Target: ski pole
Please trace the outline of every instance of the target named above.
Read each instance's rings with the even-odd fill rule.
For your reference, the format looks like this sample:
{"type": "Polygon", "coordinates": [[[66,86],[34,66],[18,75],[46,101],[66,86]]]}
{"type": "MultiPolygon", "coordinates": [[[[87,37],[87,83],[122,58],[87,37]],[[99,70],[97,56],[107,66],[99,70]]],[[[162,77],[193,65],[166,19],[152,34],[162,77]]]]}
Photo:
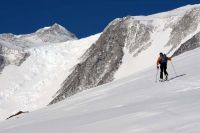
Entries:
{"type": "Polygon", "coordinates": [[[177,77],[177,74],[174,66],[171,60],[171,64],[174,72],[177,77]]]}
{"type": "Polygon", "coordinates": [[[157,70],[156,74],[156,78],[155,82],[157,82],[157,81],[158,69],[157,70]]]}

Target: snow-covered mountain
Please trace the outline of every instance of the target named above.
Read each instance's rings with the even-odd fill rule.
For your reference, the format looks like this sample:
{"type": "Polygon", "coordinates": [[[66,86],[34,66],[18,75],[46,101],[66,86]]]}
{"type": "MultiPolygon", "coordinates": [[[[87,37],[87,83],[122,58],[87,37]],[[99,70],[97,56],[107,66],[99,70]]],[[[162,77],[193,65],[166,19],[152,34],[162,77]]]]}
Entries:
{"type": "MultiPolygon", "coordinates": [[[[125,77],[137,73],[141,76],[134,75],[131,79],[135,77],[138,82],[131,85],[136,86],[140,83],[145,85],[143,81],[138,81],[137,78],[145,77],[143,71],[150,68],[155,67],[155,63],[160,52],[164,52],[171,56],[179,55],[189,50],[199,47],[199,37],[200,29],[199,25],[200,19],[200,5],[190,5],[167,12],[146,16],[130,16],[116,19],[107,26],[102,33],[89,37],[78,40],[75,36],[63,27],[57,24],[39,30],[34,33],[26,35],[0,34],[0,68],[1,72],[0,77],[0,112],[1,120],[19,111],[32,111],[42,107],[48,104],[53,104],[67,98],[75,94],[80,97],[78,93],[84,90],[92,88],[100,85],[107,86],[102,84],[113,82],[115,83],[119,80],[126,84],[125,77]]],[[[150,80],[152,82],[155,73],[151,69],[152,76],[150,80]]],[[[113,88],[114,84],[110,83],[107,88],[113,88]]],[[[125,91],[120,89],[121,87],[115,86],[119,89],[119,93],[125,91]]],[[[73,108],[73,106],[63,105],[64,107],[73,108]]],[[[152,89],[156,86],[149,84],[152,89]]],[[[64,114],[61,111],[60,115],[64,114]]],[[[102,89],[100,86],[98,89],[102,89]]],[[[143,86],[143,88],[148,86],[143,86]]]]}
{"type": "Polygon", "coordinates": [[[180,54],[191,49],[185,46],[188,42],[189,47],[195,48],[199,47],[199,39],[194,38],[199,38],[198,34],[200,31],[200,5],[189,5],[167,12],[161,13],[148,16],[130,16],[116,19],[109,24],[105,29],[95,44],[90,47],[85,54],[83,61],[78,64],[73,71],[64,82],[62,87],[57,93],[56,98],[49,104],[52,104],[64,99],[83,90],[98,86],[115,80],[123,78],[127,76],[143,70],[155,64],[159,53],[162,52],[167,53],[170,57],[176,50],[180,54]],[[198,45],[194,44],[194,40],[198,44],[198,45]]]}
{"type": "Polygon", "coordinates": [[[49,45],[54,43],[58,43],[65,42],[71,40],[77,40],[77,37],[59,24],[55,23],[53,26],[47,27],[40,29],[34,33],[25,35],[15,35],[10,33],[0,34],[0,71],[2,70],[4,66],[11,64],[20,65],[29,55],[30,54],[23,49],[35,47],[43,45],[49,45]]]}
{"type": "Polygon", "coordinates": [[[200,108],[200,69],[200,50],[199,48],[189,52],[187,52],[173,59],[173,62],[179,77],[175,78],[175,74],[171,65],[169,64],[168,70],[170,74],[170,81],[159,83],[155,83],[155,76],[156,70],[154,66],[136,74],[130,76],[77,94],[56,104],[31,113],[22,114],[22,115],[0,123],[0,133],[53,133],[57,132],[62,133],[127,133],[199,133],[200,115],[199,116],[200,108]]]}
{"type": "Polygon", "coordinates": [[[63,82],[71,72],[73,68],[79,61],[82,54],[95,42],[99,35],[98,35],[78,40],[65,42],[54,45],[46,45],[35,48],[30,48],[25,50],[31,55],[19,66],[13,65],[9,65],[4,68],[0,75],[0,84],[1,82],[0,91],[0,118],[4,119],[10,115],[15,113],[21,110],[26,111],[30,111],[46,106],[52,99],[55,94],[60,88],[63,82]]]}
{"type": "Polygon", "coordinates": [[[79,62],[79,59],[84,52],[96,41],[99,35],[92,36],[82,39],[77,40],[77,38],[63,27],[57,24],[52,25],[54,26],[44,28],[39,30],[34,33],[26,35],[0,34],[0,39],[0,103],[0,121],[6,118],[12,114],[14,114],[20,110],[26,111],[33,110],[46,106],[52,99],[55,93],[59,90],[62,83],[67,77],[70,73],[75,65],[79,62]]]}
{"type": "Polygon", "coordinates": [[[46,27],[38,30],[34,33],[23,35],[14,35],[10,33],[6,34],[0,34],[0,41],[1,45],[11,46],[13,49],[13,46],[22,47],[32,47],[34,46],[47,44],[52,43],[58,43],[65,42],[71,40],[77,40],[77,37],[66,29],[60,25],[56,23],[55,24],[49,27],[46,27]]]}
{"type": "Polygon", "coordinates": [[[0,44],[0,72],[2,71],[4,67],[11,64],[14,65],[19,66],[25,61],[28,56],[29,58],[29,53],[24,51],[23,49],[17,48],[19,49],[13,48],[11,48],[0,44]]]}

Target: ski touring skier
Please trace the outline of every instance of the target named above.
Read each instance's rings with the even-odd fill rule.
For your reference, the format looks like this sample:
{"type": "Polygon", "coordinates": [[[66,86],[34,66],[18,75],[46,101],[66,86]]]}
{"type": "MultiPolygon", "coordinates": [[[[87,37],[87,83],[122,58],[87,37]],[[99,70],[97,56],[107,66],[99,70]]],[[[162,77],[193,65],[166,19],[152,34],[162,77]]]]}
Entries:
{"type": "Polygon", "coordinates": [[[171,58],[173,57],[167,57],[166,54],[163,54],[162,51],[159,55],[159,56],[157,60],[157,64],[156,62],[157,66],[157,69],[161,68],[160,69],[160,80],[158,81],[162,81],[161,82],[165,80],[168,80],[167,63],[169,59],[171,62],[171,58]],[[163,71],[165,75],[165,79],[163,79],[163,71]],[[160,68],[159,66],[160,64],[160,68]]]}

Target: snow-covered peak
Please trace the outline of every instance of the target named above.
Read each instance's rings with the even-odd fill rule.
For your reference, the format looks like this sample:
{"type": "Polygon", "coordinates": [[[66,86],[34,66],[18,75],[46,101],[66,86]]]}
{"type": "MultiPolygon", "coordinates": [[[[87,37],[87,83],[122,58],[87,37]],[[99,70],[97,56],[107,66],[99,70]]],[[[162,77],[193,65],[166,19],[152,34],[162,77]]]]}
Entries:
{"type": "Polygon", "coordinates": [[[141,16],[143,15],[139,16],[134,16],[135,19],[140,20],[151,20],[157,18],[162,19],[172,17],[182,17],[185,13],[190,11],[196,8],[200,8],[200,4],[197,4],[193,5],[188,5],[178,8],[168,11],[154,14],[146,16],[141,16]]]}
{"type": "Polygon", "coordinates": [[[9,46],[16,47],[14,46],[20,47],[27,48],[35,46],[40,46],[48,44],[60,43],[72,40],[77,40],[77,37],[72,33],[62,26],[56,23],[55,24],[49,27],[45,27],[40,29],[33,33],[29,34],[19,35],[15,35],[11,33],[8,33],[0,34],[0,45],[7,44],[7,46],[9,46]]]}
{"type": "Polygon", "coordinates": [[[69,32],[67,29],[57,23],[53,24],[50,28],[56,30],[64,31],[65,32],[69,32]]]}
{"type": "Polygon", "coordinates": [[[38,30],[34,33],[29,35],[30,36],[36,36],[42,40],[44,42],[56,43],[63,42],[70,40],[75,40],[78,38],[75,35],[62,26],[56,23],[55,24],[49,27],[46,27],[38,30]]]}
{"type": "Polygon", "coordinates": [[[67,38],[76,39],[77,39],[77,37],[65,28],[57,23],[55,23],[55,24],[49,27],[45,27],[36,31],[36,34],[52,34],[57,35],[55,34],[61,35],[65,35],[69,37],[67,38]]]}

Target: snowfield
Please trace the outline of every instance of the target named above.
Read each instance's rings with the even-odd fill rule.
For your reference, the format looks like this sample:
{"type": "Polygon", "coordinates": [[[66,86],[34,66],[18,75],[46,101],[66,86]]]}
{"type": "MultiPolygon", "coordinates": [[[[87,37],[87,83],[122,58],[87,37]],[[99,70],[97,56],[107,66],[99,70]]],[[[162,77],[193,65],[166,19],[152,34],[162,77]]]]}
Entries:
{"type": "Polygon", "coordinates": [[[200,49],[195,49],[195,50],[187,52],[173,59],[173,63],[176,69],[178,76],[177,78],[170,63],[168,65],[169,79],[171,80],[161,83],[155,83],[156,70],[156,66],[150,67],[140,72],[125,78],[85,91],[68,98],[65,100],[51,106],[26,114],[19,115],[19,118],[14,118],[0,123],[0,133],[57,133],[55,132],[64,133],[141,133],[200,133],[200,97],[200,63],[199,59],[200,57],[200,49]]]}
{"type": "MultiPolygon", "coordinates": [[[[170,26],[179,23],[180,19],[187,13],[194,9],[195,8],[200,8],[200,4],[195,4],[197,5],[189,5],[182,7],[169,11],[161,13],[159,13],[147,16],[135,16],[131,19],[129,21],[129,26],[127,27],[131,28],[132,27],[134,23],[132,21],[135,19],[146,25],[151,25],[155,26],[151,34],[151,38],[147,43],[147,45],[150,41],[151,45],[152,46],[150,46],[135,57],[134,56],[135,53],[130,53],[128,47],[127,43],[133,43],[133,40],[127,40],[125,44],[126,47],[123,49],[124,53],[124,58],[123,56],[122,64],[115,74],[115,79],[119,79],[135,73],[147,68],[153,65],[155,61],[156,58],[157,60],[158,53],[162,52],[167,54],[168,56],[172,56],[175,51],[184,43],[191,38],[200,31],[200,26],[199,24],[193,32],[187,34],[186,37],[182,39],[182,40],[176,48],[171,51],[169,50],[172,49],[173,45],[167,45],[170,39],[171,39],[173,26],[170,26]],[[134,68],[131,72],[129,70],[131,69],[134,68]]],[[[128,31],[130,32],[129,35],[133,31],[128,31]]],[[[179,37],[174,37],[177,38],[179,37]]]]}
{"type": "Polygon", "coordinates": [[[3,120],[12,114],[14,114],[20,110],[25,111],[30,111],[46,106],[52,100],[53,96],[59,90],[62,83],[67,77],[71,72],[76,64],[82,60],[78,59],[83,55],[86,50],[97,40],[100,34],[98,34],[93,36],[78,40],[74,40],[61,43],[48,44],[44,45],[36,46],[26,49],[26,51],[30,53],[30,55],[25,62],[21,64],[21,66],[12,65],[6,66],[0,75],[0,81],[1,85],[0,90],[0,120],[3,120]]]}

